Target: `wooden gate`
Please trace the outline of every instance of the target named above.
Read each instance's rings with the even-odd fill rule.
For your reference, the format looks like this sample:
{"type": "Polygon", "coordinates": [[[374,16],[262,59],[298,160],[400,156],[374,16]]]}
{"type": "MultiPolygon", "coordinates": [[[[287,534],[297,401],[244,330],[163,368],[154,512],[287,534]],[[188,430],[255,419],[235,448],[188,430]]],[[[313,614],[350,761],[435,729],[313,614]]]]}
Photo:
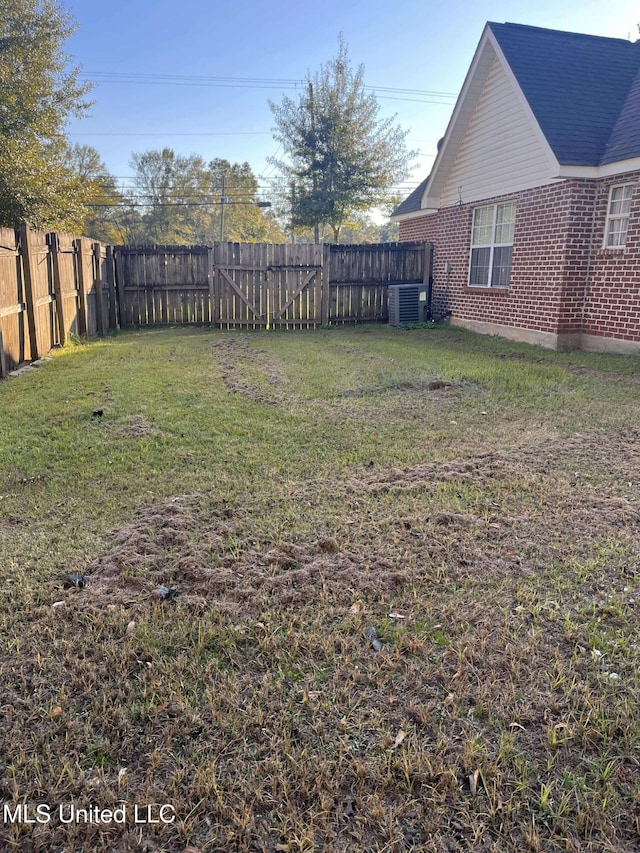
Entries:
{"type": "Polygon", "coordinates": [[[225,328],[306,328],[322,323],[322,295],[323,249],[322,245],[306,244],[294,245],[238,243],[217,243],[214,248],[211,294],[214,325],[225,328]]]}

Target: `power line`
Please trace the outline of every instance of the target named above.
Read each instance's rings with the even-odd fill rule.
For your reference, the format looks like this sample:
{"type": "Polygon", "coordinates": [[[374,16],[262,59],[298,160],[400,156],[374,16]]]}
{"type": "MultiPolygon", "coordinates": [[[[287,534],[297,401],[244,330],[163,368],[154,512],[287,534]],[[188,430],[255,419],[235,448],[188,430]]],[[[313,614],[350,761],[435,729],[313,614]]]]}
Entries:
{"type": "Polygon", "coordinates": [[[263,135],[271,135],[270,131],[242,131],[220,132],[118,132],[87,131],[83,132],[73,132],[66,134],[70,136],[154,136],[158,137],[175,136],[220,136],[263,135]]]}
{"type": "Polygon", "coordinates": [[[92,208],[153,208],[172,208],[218,206],[224,207],[236,205],[251,206],[261,207],[260,203],[253,200],[241,201],[231,201],[227,200],[224,202],[220,201],[180,202],[149,202],[145,203],[125,200],[113,203],[86,203],[86,206],[92,208]]]}
{"type": "MultiPolygon", "coordinates": [[[[249,88],[291,90],[303,89],[306,80],[291,78],[228,77],[128,72],[114,72],[84,71],[81,76],[85,80],[96,83],[110,83],[156,85],[175,85],[192,87],[239,88],[249,88]]],[[[363,89],[375,93],[378,97],[386,99],[411,101],[419,103],[446,103],[457,98],[457,93],[384,86],[364,85],[363,89]],[[416,97],[399,97],[405,95],[416,97]]]]}
{"type": "MultiPolygon", "coordinates": [[[[203,188],[183,183],[179,183],[157,188],[169,192],[183,192],[187,194],[197,194],[220,193],[222,185],[218,184],[203,188]]],[[[239,191],[245,193],[264,191],[270,192],[278,187],[278,179],[274,178],[271,184],[257,184],[254,188],[241,185],[226,185],[226,192],[232,192],[239,191]]],[[[133,183],[121,185],[119,189],[123,191],[128,190],[146,195],[153,194],[153,189],[145,192],[148,188],[143,181],[142,185],[133,183]]],[[[416,186],[422,181],[414,180],[408,181],[389,187],[390,190],[403,190],[412,186],[416,186]]],[[[98,183],[102,182],[106,184],[112,179],[134,180],[134,176],[105,176],[93,179],[98,183]]],[[[107,184],[107,190],[112,189],[107,184]]]]}

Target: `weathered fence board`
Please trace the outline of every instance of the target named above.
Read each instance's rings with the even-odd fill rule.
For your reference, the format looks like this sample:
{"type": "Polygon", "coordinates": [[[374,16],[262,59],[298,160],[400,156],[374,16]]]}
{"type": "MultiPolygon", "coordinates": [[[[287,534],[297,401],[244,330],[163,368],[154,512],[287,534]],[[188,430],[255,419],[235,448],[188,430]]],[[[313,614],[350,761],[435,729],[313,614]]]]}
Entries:
{"type": "Polygon", "coordinates": [[[31,358],[31,354],[22,273],[18,247],[18,238],[14,229],[0,228],[0,334],[2,338],[2,347],[0,372],[3,373],[14,368],[18,364],[31,358]]]}
{"type": "Polygon", "coordinates": [[[209,247],[140,247],[127,246],[115,248],[117,287],[121,325],[204,324],[211,322],[209,291],[210,251],[209,247]]]}
{"type": "Polygon", "coordinates": [[[20,248],[31,349],[31,358],[39,358],[59,343],[56,309],[50,253],[46,234],[23,228],[20,233],[20,248]]]}
{"type": "Polygon", "coordinates": [[[53,347],[64,344],[70,335],[87,335],[103,334],[118,324],[118,308],[112,248],[66,234],[35,232],[25,228],[18,230],[3,228],[0,232],[0,336],[2,340],[0,358],[0,377],[24,362],[46,355],[53,347]]]}
{"type": "Polygon", "coordinates": [[[86,330],[82,330],[83,325],[81,313],[82,301],[79,285],[75,241],[74,237],[68,234],[61,234],[51,233],[46,236],[49,249],[55,304],[58,342],[63,345],[71,333],[77,335],[86,334],[86,330]]]}
{"type": "Polygon", "coordinates": [[[273,244],[219,243],[214,246],[213,263],[214,275],[213,292],[215,324],[225,328],[303,328],[320,324],[322,320],[322,246],[306,244],[296,245],[273,244]]]}
{"type": "Polygon", "coordinates": [[[266,292],[267,255],[264,244],[228,243],[216,243],[214,247],[214,298],[216,302],[216,324],[224,328],[244,327],[249,328],[267,328],[269,321],[266,292]]]}
{"type": "Polygon", "coordinates": [[[292,245],[273,246],[274,250],[269,272],[271,297],[271,326],[278,328],[302,328],[322,324],[323,251],[323,246],[314,244],[302,245],[292,245]]]}

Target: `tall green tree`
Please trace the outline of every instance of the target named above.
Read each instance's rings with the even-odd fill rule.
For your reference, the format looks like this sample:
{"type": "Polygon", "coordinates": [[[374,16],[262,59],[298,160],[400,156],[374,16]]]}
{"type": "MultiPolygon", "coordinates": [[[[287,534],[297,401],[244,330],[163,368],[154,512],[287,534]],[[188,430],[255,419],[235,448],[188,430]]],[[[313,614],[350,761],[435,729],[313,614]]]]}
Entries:
{"type": "Polygon", "coordinates": [[[45,227],[75,229],[81,224],[84,214],[81,182],[68,165],[69,147],[63,130],[70,115],[81,117],[89,106],[86,97],[90,86],[78,82],[78,68],[69,67],[69,58],[62,47],[75,28],[67,11],[54,0],[0,0],[0,225],[16,226],[26,223],[35,227],[45,227]]]}
{"type": "Polygon", "coordinates": [[[258,183],[248,163],[234,164],[219,158],[206,162],[200,155],[179,156],[170,148],[133,154],[131,163],[134,173],[134,189],[129,198],[130,212],[137,211],[140,215],[136,225],[135,241],[163,244],[209,244],[220,239],[238,241],[250,241],[283,240],[284,236],[273,218],[264,215],[258,204],[258,183]]]}
{"type": "Polygon", "coordinates": [[[79,181],[82,201],[85,207],[83,220],[78,233],[109,243],[123,242],[121,234],[120,207],[124,199],[118,189],[116,180],[109,172],[96,149],[90,146],[77,144],[70,147],[67,164],[73,174],[79,181]]]}
{"type": "Polygon", "coordinates": [[[293,230],[330,225],[336,243],[342,224],[356,213],[378,206],[385,201],[392,186],[407,176],[413,153],[406,149],[406,133],[395,122],[395,117],[381,119],[375,94],[366,94],[364,87],[364,66],[352,69],[346,44],[340,36],[337,56],[322,66],[316,74],[307,76],[304,90],[296,101],[286,96],[279,105],[269,102],[276,124],[274,136],[285,152],[286,159],[270,161],[277,167],[287,184],[293,230]]]}
{"type": "Polygon", "coordinates": [[[134,189],[130,196],[132,207],[136,207],[142,216],[142,242],[165,244],[186,244],[194,242],[191,211],[187,206],[194,198],[194,183],[197,187],[200,170],[204,171],[204,163],[201,158],[179,156],[170,148],[133,153],[130,164],[134,171],[134,189]]]}

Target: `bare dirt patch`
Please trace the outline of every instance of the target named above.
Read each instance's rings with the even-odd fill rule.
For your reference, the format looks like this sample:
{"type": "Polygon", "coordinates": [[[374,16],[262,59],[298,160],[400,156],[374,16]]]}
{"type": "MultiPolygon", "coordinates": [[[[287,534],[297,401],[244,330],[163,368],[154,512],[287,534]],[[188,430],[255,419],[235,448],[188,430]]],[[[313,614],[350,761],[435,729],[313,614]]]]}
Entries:
{"type": "Polygon", "coordinates": [[[211,349],[222,380],[228,391],[235,394],[239,394],[251,400],[268,406],[280,404],[283,400],[282,386],[283,382],[283,375],[274,362],[271,354],[252,345],[245,335],[224,337],[214,344],[211,349]],[[253,372],[257,370],[264,381],[259,382],[247,374],[248,370],[253,372]]]}
{"type": "Polygon", "coordinates": [[[108,424],[114,436],[119,437],[140,438],[157,433],[157,429],[142,415],[133,415],[128,417],[122,422],[108,424]]]}
{"type": "Polygon", "coordinates": [[[356,587],[361,594],[371,594],[386,586],[391,588],[406,579],[406,575],[397,573],[389,562],[376,555],[365,561],[360,554],[341,547],[335,539],[329,537],[306,543],[285,543],[276,546],[252,542],[244,521],[245,511],[207,507],[197,495],[152,506],[140,512],[136,521],[111,534],[107,552],[88,566],[87,594],[82,600],[93,607],[111,604],[132,605],[138,610],[158,600],[157,589],[163,586],[175,591],[175,597],[196,607],[214,603],[218,611],[256,617],[264,607],[304,605],[316,599],[330,582],[333,594],[350,596],[356,587]]]}
{"type": "Polygon", "coordinates": [[[315,487],[307,484],[282,499],[318,521],[315,538],[311,529],[303,539],[273,542],[256,535],[251,519],[261,511],[251,506],[231,507],[201,495],[184,496],[143,509],[134,521],[109,536],[105,553],[84,569],[90,580],[84,600],[96,606],[111,602],[142,607],[153,600],[158,586],[175,589],[184,601],[202,605],[213,602],[221,611],[256,616],[267,606],[302,606],[314,599],[341,606],[354,597],[384,595],[400,586],[435,577],[445,563],[450,577],[474,574],[530,576],[561,560],[585,559],[611,538],[626,538],[630,549],[629,575],[635,574],[640,522],[640,455],[636,430],[609,436],[587,435],[549,441],[541,447],[483,454],[474,458],[391,469],[363,469],[349,480],[315,487]],[[344,503],[340,515],[325,506],[327,492],[344,503]],[[595,468],[607,465],[596,482],[583,473],[587,465],[592,479],[595,468]]]}

